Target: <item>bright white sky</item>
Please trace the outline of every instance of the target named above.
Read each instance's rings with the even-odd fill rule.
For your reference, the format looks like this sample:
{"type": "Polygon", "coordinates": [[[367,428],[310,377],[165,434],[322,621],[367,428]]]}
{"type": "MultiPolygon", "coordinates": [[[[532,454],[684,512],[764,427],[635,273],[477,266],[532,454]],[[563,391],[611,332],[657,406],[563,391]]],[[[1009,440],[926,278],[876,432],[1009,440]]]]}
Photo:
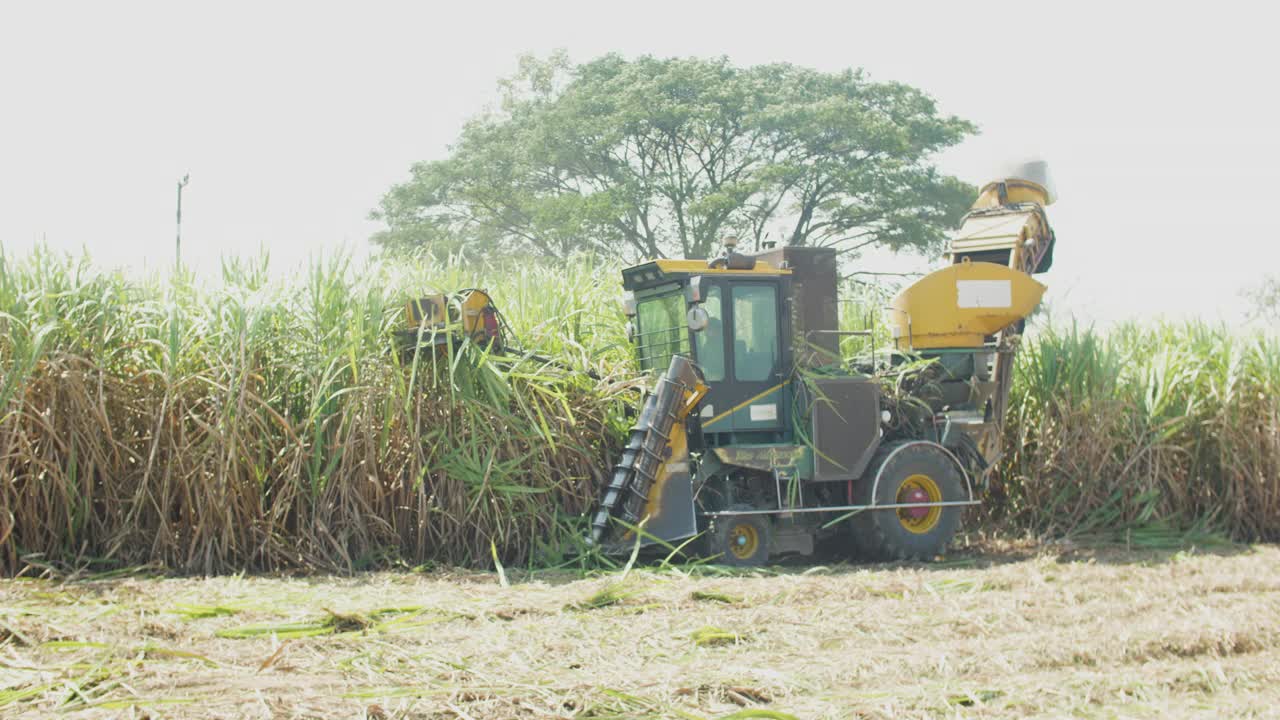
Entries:
{"type": "MultiPolygon", "coordinates": [[[[943,109],[979,123],[984,133],[941,158],[945,169],[979,185],[1004,162],[1036,154],[1050,161],[1062,200],[1049,210],[1059,238],[1055,268],[1045,277],[1055,311],[1104,321],[1132,317],[1200,315],[1234,321],[1244,307],[1237,292],[1274,270],[1279,239],[1270,219],[1279,157],[1276,14],[1263,3],[942,3],[909,7],[905,3],[683,2],[466,4],[392,3],[5,3],[0,15],[0,247],[21,254],[42,238],[56,248],[87,248],[100,264],[151,270],[172,263],[175,180],[189,170],[192,179],[184,197],[184,257],[205,270],[215,269],[218,256],[269,249],[276,267],[291,267],[313,252],[346,244],[361,254],[375,225],[366,218],[382,193],[417,160],[441,157],[465,120],[496,98],[496,80],[514,71],[518,54],[564,48],[579,62],[604,53],[727,56],[740,65],[782,61],[828,70],[861,65],[877,79],[910,82],[937,97],[943,109]]],[[[904,260],[874,258],[875,268],[901,268],[904,260]]]]}

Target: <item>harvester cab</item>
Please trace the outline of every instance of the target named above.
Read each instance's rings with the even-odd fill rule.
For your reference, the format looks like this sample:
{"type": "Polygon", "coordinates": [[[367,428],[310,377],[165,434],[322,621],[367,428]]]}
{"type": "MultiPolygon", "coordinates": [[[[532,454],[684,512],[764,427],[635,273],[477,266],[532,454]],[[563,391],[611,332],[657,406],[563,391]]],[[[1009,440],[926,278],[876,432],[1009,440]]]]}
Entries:
{"type": "Polygon", "coordinates": [[[1050,267],[1054,237],[1043,210],[1052,199],[1043,163],[1032,163],[984,187],[951,243],[948,266],[920,279],[895,297],[887,310],[894,347],[881,361],[842,358],[840,340],[856,333],[839,330],[837,254],[832,248],[786,247],[744,256],[729,239],[722,255],[710,261],[658,259],[623,270],[628,331],[641,369],[658,374],[656,388],[646,398],[622,456],[603,489],[592,536],[607,548],[628,548],[635,542],[678,546],[700,537],[703,552],[728,564],[757,565],[782,552],[811,553],[818,539],[843,534],[860,555],[878,559],[931,558],[943,552],[957,530],[964,506],[978,504],[977,491],[996,459],[1018,335],[1046,289],[1030,276],[1050,267]]]}

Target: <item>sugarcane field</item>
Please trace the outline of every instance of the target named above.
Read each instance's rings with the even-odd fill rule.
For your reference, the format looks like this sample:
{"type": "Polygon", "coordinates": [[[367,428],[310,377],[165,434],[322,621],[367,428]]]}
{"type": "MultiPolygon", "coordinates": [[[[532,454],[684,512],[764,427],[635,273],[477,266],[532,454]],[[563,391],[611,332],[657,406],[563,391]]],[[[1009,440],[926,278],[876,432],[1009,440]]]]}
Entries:
{"type": "Polygon", "coordinates": [[[728,4],[430,6],[397,2],[342,9],[312,4],[196,6],[73,3],[0,9],[7,120],[0,132],[0,534],[0,718],[464,719],[1280,718],[1280,276],[1276,246],[1242,193],[1272,187],[1280,157],[1265,69],[1280,62],[1260,8],[1027,7],[1011,14],[987,8],[728,4]]]}

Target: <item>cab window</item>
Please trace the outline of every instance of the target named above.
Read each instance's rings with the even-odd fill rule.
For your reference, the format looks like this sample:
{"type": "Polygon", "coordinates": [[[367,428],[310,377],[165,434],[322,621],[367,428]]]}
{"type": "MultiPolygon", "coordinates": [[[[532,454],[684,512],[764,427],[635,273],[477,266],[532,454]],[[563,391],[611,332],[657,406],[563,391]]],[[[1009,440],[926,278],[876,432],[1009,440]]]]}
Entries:
{"type": "Polygon", "coordinates": [[[673,354],[689,354],[688,335],[685,323],[685,303],[683,293],[678,292],[641,300],[637,308],[637,343],[641,370],[667,370],[673,354]]]}
{"type": "Polygon", "coordinates": [[[772,378],[780,358],[780,351],[777,334],[778,321],[776,288],[771,285],[740,285],[732,287],[734,356],[734,376],[737,381],[763,381],[772,378]]]}
{"type": "Polygon", "coordinates": [[[695,334],[695,346],[698,362],[707,381],[723,381],[725,377],[724,335],[721,291],[719,285],[712,285],[702,305],[709,315],[708,326],[702,331],[695,334]]]}

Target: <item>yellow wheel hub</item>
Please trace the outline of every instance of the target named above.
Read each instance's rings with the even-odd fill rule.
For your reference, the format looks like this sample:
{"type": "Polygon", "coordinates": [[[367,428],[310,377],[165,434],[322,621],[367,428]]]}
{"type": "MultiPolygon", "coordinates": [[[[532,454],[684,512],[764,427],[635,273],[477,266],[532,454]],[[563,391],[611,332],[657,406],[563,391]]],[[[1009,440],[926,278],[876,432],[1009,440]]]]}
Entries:
{"type": "Polygon", "coordinates": [[[754,525],[747,523],[739,523],[732,526],[728,534],[728,550],[735,557],[741,560],[745,560],[752,557],[758,552],[760,545],[760,538],[758,530],[754,525]]]}
{"type": "MultiPolygon", "coordinates": [[[[915,503],[932,503],[943,502],[942,493],[937,483],[930,476],[923,474],[915,474],[906,478],[899,487],[895,502],[900,504],[915,503]]],[[[917,534],[929,533],[938,523],[942,513],[941,506],[899,508],[898,513],[899,521],[907,531],[917,534]]]]}

